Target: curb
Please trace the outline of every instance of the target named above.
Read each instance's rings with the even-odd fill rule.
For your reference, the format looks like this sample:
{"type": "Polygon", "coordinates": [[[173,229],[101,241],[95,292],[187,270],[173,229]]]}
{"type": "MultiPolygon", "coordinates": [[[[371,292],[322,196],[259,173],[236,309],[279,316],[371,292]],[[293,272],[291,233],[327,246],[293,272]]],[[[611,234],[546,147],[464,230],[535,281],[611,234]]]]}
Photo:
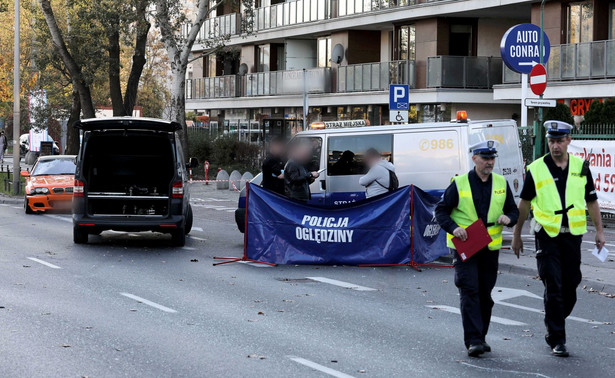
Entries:
{"type": "MultiPolygon", "coordinates": [[[[593,279],[583,276],[580,285],[581,290],[585,290],[582,288],[586,285],[588,289],[594,290],[598,292],[606,292],[610,294],[615,294],[615,284],[606,283],[606,282],[593,279]]],[[[514,264],[499,262],[499,271],[514,274],[526,275],[532,277],[537,277],[538,273],[537,268],[531,268],[514,264]]],[[[582,274],[584,270],[588,269],[588,265],[584,267],[582,264],[581,268],[582,274]]]]}
{"type": "Polygon", "coordinates": [[[0,204],[23,204],[23,199],[20,197],[15,197],[4,195],[0,195],[0,204]]]}

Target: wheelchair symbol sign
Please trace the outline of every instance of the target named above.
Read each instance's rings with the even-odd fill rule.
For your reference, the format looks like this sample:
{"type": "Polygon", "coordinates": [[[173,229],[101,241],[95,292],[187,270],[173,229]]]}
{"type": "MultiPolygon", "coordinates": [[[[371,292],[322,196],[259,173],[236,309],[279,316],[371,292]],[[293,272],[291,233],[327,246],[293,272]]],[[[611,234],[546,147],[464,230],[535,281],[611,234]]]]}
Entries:
{"type": "Polygon", "coordinates": [[[389,121],[392,123],[408,123],[408,111],[406,110],[395,110],[391,109],[390,112],[389,117],[389,121]]]}

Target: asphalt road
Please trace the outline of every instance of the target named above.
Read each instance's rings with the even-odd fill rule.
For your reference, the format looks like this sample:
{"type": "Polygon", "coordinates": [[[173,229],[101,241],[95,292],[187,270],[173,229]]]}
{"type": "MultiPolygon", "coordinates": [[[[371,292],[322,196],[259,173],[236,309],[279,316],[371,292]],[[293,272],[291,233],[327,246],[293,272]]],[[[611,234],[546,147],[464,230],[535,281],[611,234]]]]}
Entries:
{"type": "Polygon", "coordinates": [[[614,299],[579,289],[579,301],[568,326],[570,359],[552,357],[543,339],[541,283],[530,275],[504,273],[499,276],[495,317],[488,339],[494,351],[477,360],[467,357],[463,344],[458,297],[451,268],[436,268],[417,272],[408,268],[376,268],[289,266],[269,267],[242,263],[213,267],[213,256],[241,256],[244,236],[235,229],[232,211],[236,204],[234,195],[216,193],[194,200],[195,228],[184,249],[172,248],[168,237],[149,233],[135,234],[106,232],[82,246],[73,245],[70,214],[25,215],[21,206],[5,204],[0,207],[0,318],[1,377],[320,377],[603,377],[612,375],[615,352],[614,299]]]}

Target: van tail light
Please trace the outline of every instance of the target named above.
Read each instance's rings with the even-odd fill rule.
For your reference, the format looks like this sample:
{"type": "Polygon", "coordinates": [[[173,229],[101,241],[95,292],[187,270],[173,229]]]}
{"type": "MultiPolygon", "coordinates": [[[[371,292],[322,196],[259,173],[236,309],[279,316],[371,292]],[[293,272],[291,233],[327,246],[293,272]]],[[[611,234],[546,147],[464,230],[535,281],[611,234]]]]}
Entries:
{"type": "Polygon", "coordinates": [[[182,181],[177,181],[173,183],[172,188],[172,198],[183,198],[184,190],[182,181]]]}
{"type": "Polygon", "coordinates": [[[84,197],[84,184],[83,182],[79,180],[75,180],[74,182],[73,195],[75,197],[84,197]]]}

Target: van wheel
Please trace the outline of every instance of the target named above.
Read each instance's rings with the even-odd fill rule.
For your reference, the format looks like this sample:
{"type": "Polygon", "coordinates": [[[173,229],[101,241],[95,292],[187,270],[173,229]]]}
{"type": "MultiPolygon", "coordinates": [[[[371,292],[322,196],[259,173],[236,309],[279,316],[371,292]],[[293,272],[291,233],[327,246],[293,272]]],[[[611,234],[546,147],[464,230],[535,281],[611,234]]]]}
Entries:
{"type": "Polygon", "coordinates": [[[185,225],[185,233],[186,235],[190,233],[193,225],[193,212],[191,207],[189,204],[188,209],[186,214],[185,225]]]}
{"type": "Polygon", "coordinates": [[[35,213],[30,207],[28,204],[28,202],[27,197],[24,201],[24,205],[25,213],[28,214],[35,214],[35,213]]]}
{"type": "Polygon", "coordinates": [[[73,239],[75,244],[86,244],[88,241],[88,233],[78,227],[75,226],[73,229],[73,239]]]}
{"type": "Polygon", "coordinates": [[[185,244],[186,237],[185,228],[182,227],[171,233],[172,239],[172,243],[174,246],[183,247],[185,244]]]}

